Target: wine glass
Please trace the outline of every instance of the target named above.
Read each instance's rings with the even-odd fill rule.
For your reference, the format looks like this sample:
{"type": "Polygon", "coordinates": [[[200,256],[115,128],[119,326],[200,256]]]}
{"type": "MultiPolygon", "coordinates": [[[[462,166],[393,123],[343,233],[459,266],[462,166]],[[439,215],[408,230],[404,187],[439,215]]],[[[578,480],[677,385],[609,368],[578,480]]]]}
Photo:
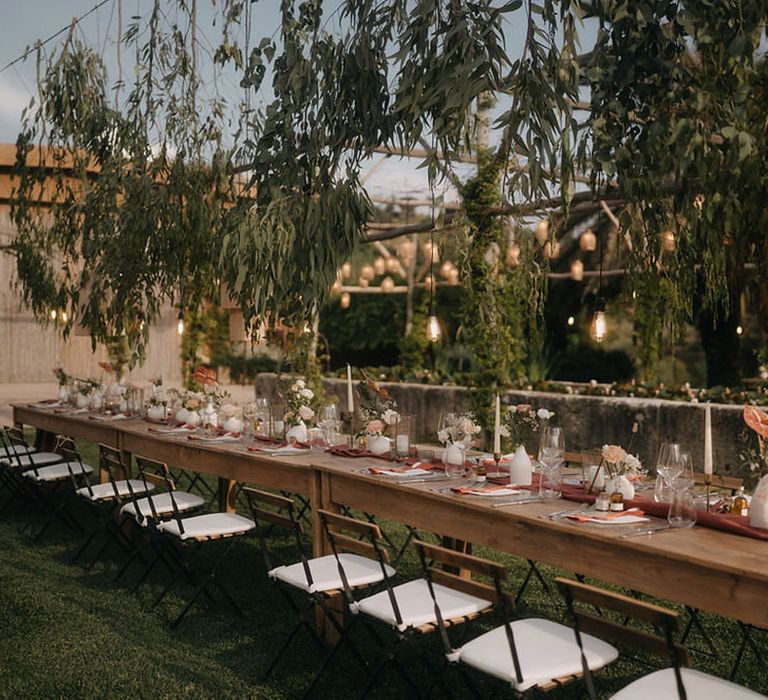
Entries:
{"type": "Polygon", "coordinates": [[[562,476],[560,467],[564,460],[565,448],[565,442],[563,430],[558,426],[546,426],[542,432],[538,455],[538,459],[540,466],[540,479],[539,494],[546,499],[555,499],[560,497],[562,486],[562,476]]]}
{"type": "Polygon", "coordinates": [[[455,423],[456,419],[456,413],[452,411],[441,411],[439,418],[437,427],[438,433],[446,429],[455,423]]]}
{"type": "Polygon", "coordinates": [[[336,403],[331,403],[331,404],[324,406],[321,411],[321,416],[320,425],[324,427],[330,427],[335,425],[340,419],[339,409],[336,403]]]}
{"type": "Polygon", "coordinates": [[[680,455],[680,460],[681,470],[672,482],[673,488],[686,490],[691,489],[695,483],[694,472],[690,453],[686,452],[682,452],[680,455]]]}
{"type": "Polygon", "coordinates": [[[660,450],[659,461],[657,465],[657,472],[662,478],[667,486],[671,488],[673,480],[682,473],[684,464],[683,459],[683,451],[678,443],[668,443],[665,450],[660,450]]]}

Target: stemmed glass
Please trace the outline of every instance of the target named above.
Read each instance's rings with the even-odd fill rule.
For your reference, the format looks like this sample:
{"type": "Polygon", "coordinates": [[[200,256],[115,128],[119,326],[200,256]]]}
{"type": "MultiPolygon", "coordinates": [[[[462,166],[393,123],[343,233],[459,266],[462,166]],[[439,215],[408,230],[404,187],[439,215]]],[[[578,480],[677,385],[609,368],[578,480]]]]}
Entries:
{"type": "Polygon", "coordinates": [[[564,460],[565,448],[565,442],[563,430],[558,426],[546,426],[542,432],[538,455],[538,459],[540,466],[540,476],[539,495],[545,499],[556,499],[560,497],[562,488],[562,476],[560,467],[564,460]]]}
{"type": "Polygon", "coordinates": [[[688,452],[680,452],[675,466],[680,465],[679,473],[669,482],[671,491],[668,518],[671,527],[680,528],[689,528],[695,524],[697,518],[693,496],[691,489],[695,482],[691,458],[688,452]]]}
{"type": "Polygon", "coordinates": [[[333,446],[341,441],[341,421],[339,409],[336,403],[332,403],[321,408],[319,426],[322,428],[327,444],[333,446]]]}

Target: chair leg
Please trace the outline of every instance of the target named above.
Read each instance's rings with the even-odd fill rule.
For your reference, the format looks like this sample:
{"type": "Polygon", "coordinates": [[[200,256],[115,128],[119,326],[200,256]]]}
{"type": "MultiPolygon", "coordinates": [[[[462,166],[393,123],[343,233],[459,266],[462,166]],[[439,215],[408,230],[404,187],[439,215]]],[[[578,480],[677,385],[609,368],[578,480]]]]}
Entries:
{"type": "Polygon", "coordinates": [[[515,606],[518,607],[532,578],[534,575],[547,593],[551,593],[551,589],[538,568],[535,561],[527,559],[529,566],[528,571],[515,596],[515,606]]]}
{"type": "Polygon", "coordinates": [[[700,653],[717,658],[719,654],[709,634],[703,624],[700,618],[698,609],[686,606],[689,618],[679,642],[692,648],[688,641],[691,634],[695,630],[700,634],[703,642],[708,651],[702,650],[694,650],[700,653]]]}

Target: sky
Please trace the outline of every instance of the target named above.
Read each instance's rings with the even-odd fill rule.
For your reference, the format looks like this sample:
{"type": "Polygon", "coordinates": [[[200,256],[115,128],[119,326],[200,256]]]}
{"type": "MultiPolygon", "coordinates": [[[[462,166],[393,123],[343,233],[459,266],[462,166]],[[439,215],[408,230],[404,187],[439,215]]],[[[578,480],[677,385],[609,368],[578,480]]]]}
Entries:
{"type": "MultiPolygon", "coordinates": [[[[0,0],[4,19],[0,26],[0,68],[22,55],[27,47],[69,26],[73,17],[80,17],[96,6],[100,0],[0,0]]],[[[28,103],[35,89],[35,62],[33,56],[0,72],[0,143],[15,143],[19,131],[21,111],[28,103]]],[[[425,172],[417,168],[418,161],[391,157],[378,165],[381,155],[371,160],[369,167],[375,169],[366,180],[366,187],[373,196],[386,199],[407,196],[426,197],[429,193],[425,172]]],[[[81,21],[78,26],[79,37],[89,44],[101,47],[105,61],[112,77],[116,76],[115,43],[117,32],[117,9],[119,0],[108,0],[105,5],[81,21]]],[[[252,7],[252,33],[254,40],[271,35],[279,26],[279,0],[258,0],[252,7]]],[[[216,45],[220,29],[211,27],[211,0],[198,0],[199,24],[203,44],[216,45]]],[[[122,0],[123,31],[132,14],[146,15],[151,5],[151,0],[122,0]]],[[[514,47],[522,45],[524,28],[521,24],[508,22],[504,28],[508,51],[514,56],[514,47]]],[[[221,89],[232,99],[237,95],[237,88],[232,80],[221,89]]],[[[446,200],[455,199],[456,193],[445,185],[446,200]]],[[[48,46],[60,45],[66,35],[66,30],[48,46]]],[[[468,176],[470,168],[459,168],[460,177],[468,176]]],[[[165,0],[164,6],[172,6],[171,0],[165,0]]],[[[270,93],[261,95],[267,100],[270,93]]],[[[219,7],[224,0],[216,0],[219,7]]]]}

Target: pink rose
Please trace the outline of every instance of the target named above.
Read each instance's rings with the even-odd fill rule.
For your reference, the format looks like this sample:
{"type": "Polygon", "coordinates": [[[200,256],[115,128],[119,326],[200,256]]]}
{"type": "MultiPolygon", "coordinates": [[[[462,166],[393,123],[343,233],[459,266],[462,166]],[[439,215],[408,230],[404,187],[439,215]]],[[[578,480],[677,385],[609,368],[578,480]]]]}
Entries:
{"type": "Polygon", "coordinates": [[[314,412],[309,406],[301,405],[298,410],[301,419],[305,421],[310,420],[314,417],[314,412]]]}
{"type": "Polygon", "coordinates": [[[382,421],[377,419],[374,419],[369,422],[366,427],[366,432],[370,434],[377,434],[383,432],[384,425],[382,421]]]}

